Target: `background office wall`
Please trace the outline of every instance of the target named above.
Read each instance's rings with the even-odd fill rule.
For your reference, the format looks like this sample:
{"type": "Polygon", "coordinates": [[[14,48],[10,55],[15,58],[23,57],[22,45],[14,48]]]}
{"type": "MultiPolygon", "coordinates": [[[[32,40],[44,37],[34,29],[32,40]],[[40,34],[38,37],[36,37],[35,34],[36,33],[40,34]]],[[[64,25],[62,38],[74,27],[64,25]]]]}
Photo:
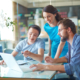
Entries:
{"type": "Polygon", "coordinates": [[[0,41],[0,45],[2,45],[2,50],[7,49],[5,48],[12,49],[13,49],[13,42],[12,41],[8,41],[4,40],[6,41],[0,41]]]}
{"type": "MultiPolygon", "coordinates": [[[[22,26],[25,25],[25,27],[27,27],[31,24],[35,24],[36,19],[37,19],[38,22],[39,20],[39,24],[41,27],[42,31],[44,31],[43,27],[45,23],[43,19],[41,13],[42,15],[42,10],[45,5],[48,5],[50,3],[46,4],[46,1],[44,5],[44,6],[36,5],[38,6],[31,7],[29,7],[33,5],[26,4],[30,6],[25,7],[27,6],[23,7],[25,6],[18,3],[20,2],[15,3],[17,2],[13,2],[13,15],[14,21],[17,21],[17,29],[15,26],[15,40],[14,44],[16,45],[13,45],[13,49],[15,47],[18,42],[19,42],[20,38],[25,38],[26,36],[26,28],[25,28],[22,26]],[[35,13],[38,17],[36,18],[35,17],[35,13]],[[22,21],[23,25],[21,25],[20,24],[22,21]]],[[[70,17],[68,18],[72,17],[71,18],[76,16],[77,20],[79,20],[80,18],[80,14],[79,16],[80,12],[80,5],[78,4],[79,5],[75,5],[77,4],[76,2],[74,6],[74,1],[73,4],[71,7],[69,3],[69,6],[67,5],[68,6],[64,5],[66,6],[62,5],[64,6],[54,5],[52,1],[52,5],[56,7],[63,18],[70,17]]],[[[11,45],[13,44],[9,44],[9,43],[6,45],[11,45]]],[[[79,27],[79,25],[77,25],[75,26],[79,27]]],[[[80,28],[76,29],[78,30],[80,28]]],[[[77,32],[80,33],[80,31],[77,32]]],[[[44,38],[45,36],[46,35],[43,36],[44,38]]],[[[47,39],[48,37],[49,36],[46,37],[47,39]]],[[[2,44],[4,44],[3,41],[2,44]]],[[[18,0],[20,1],[22,0],[18,0]]],[[[30,4],[32,4],[31,2],[30,4]]],[[[23,4],[23,1],[22,2],[23,4]]],[[[62,2],[63,4],[63,1],[62,2]]]]}
{"type": "Polygon", "coordinates": [[[17,25],[15,25],[15,31],[14,29],[15,37],[15,44],[17,44],[20,38],[21,32],[21,29],[23,29],[22,32],[24,29],[22,28],[27,27],[27,17],[25,17],[21,14],[27,14],[27,8],[17,3],[13,2],[13,18],[15,19],[13,19],[16,23],[17,21],[17,25]]]}

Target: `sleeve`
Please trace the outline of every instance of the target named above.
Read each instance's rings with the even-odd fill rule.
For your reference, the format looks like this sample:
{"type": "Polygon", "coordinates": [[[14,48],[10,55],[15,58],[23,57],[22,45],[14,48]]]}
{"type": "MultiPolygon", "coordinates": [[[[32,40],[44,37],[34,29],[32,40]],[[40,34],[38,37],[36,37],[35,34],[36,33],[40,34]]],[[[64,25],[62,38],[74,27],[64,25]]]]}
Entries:
{"type": "Polygon", "coordinates": [[[69,56],[70,53],[70,49],[71,47],[69,43],[68,44],[68,51],[66,55],[65,56],[65,57],[67,60],[69,64],[70,60],[69,62],[70,54],[69,56]]]}
{"type": "Polygon", "coordinates": [[[41,39],[38,44],[38,50],[40,48],[45,49],[45,41],[41,39]]]}
{"type": "Polygon", "coordinates": [[[66,63],[68,64],[64,64],[65,71],[68,75],[72,75],[73,74],[71,70],[70,63],[66,63]]]}
{"type": "Polygon", "coordinates": [[[17,45],[14,50],[17,52],[23,51],[22,50],[22,41],[20,41],[17,45]]]}
{"type": "Polygon", "coordinates": [[[78,80],[80,79],[80,64],[79,64],[72,66],[73,65],[70,66],[72,71],[74,74],[74,76],[78,78],[78,80]]]}
{"type": "Polygon", "coordinates": [[[66,53],[65,57],[69,63],[69,52],[67,52],[67,55],[66,53]]]}
{"type": "Polygon", "coordinates": [[[71,66],[79,65],[80,63],[80,39],[78,39],[75,44],[73,48],[73,53],[70,54],[73,54],[70,60],[70,63],[64,65],[66,73],[69,75],[72,75],[73,71],[72,72],[72,67],[71,66]]]}

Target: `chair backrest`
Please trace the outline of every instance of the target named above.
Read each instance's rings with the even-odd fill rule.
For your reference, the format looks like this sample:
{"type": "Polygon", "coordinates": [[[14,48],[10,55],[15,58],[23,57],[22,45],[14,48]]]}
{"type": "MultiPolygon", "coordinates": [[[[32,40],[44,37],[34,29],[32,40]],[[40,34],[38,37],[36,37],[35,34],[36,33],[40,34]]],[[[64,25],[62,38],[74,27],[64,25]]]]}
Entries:
{"type": "MultiPolygon", "coordinates": [[[[23,60],[24,58],[22,54],[20,53],[18,53],[15,57],[16,60],[23,60]],[[20,56],[20,54],[21,54],[21,55],[20,56]]],[[[13,49],[5,49],[4,52],[5,53],[11,54],[13,51],[13,49]]]]}
{"type": "Polygon", "coordinates": [[[11,54],[13,51],[13,49],[5,49],[4,52],[5,53],[11,54]]]}
{"type": "Polygon", "coordinates": [[[2,45],[0,43],[0,52],[2,52],[2,45]]]}
{"type": "MultiPolygon", "coordinates": [[[[2,49],[2,45],[0,43],[0,52],[4,51],[2,49]]],[[[2,60],[2,57],[0,55],[0,60],[2,60]]]]}

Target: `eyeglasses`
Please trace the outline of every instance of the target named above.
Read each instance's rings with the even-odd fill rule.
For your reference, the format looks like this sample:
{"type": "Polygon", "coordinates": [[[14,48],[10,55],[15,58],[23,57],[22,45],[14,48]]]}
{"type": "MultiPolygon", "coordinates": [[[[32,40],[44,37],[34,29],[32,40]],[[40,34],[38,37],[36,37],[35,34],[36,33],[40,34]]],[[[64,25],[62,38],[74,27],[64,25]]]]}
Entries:
{"type": "Polygon", "coordinates": [[[66,29],[68,28],[63,28],[63,29],[59,29],[58,32],[60,32],[64,29],[66,29]]]}

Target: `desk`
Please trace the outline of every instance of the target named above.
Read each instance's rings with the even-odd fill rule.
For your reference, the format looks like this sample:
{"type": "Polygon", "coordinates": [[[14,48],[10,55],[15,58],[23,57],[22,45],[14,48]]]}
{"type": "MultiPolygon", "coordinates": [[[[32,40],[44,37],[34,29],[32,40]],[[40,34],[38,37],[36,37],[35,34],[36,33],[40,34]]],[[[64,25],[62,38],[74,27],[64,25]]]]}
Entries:
{"type": "MultiPolygon", "coordinates": [[[[39,71],[31,72],[22,73],[12,70],[8,69],[8,67],[4,65],[4,67],[3,64],[0,68],[1,68],[2,71],[0,71],[0,80],[51,80],[54,76],[56,73],[56,71],[45,71],[39,74],[39,71]],[[3,67],[4,69],[2,70],[3,67]]],[[[35,64],[35,61],[34,62],[35,64]]],[[[31,64],[31,63],[30,62],[30,64],[31,64]]]]}

